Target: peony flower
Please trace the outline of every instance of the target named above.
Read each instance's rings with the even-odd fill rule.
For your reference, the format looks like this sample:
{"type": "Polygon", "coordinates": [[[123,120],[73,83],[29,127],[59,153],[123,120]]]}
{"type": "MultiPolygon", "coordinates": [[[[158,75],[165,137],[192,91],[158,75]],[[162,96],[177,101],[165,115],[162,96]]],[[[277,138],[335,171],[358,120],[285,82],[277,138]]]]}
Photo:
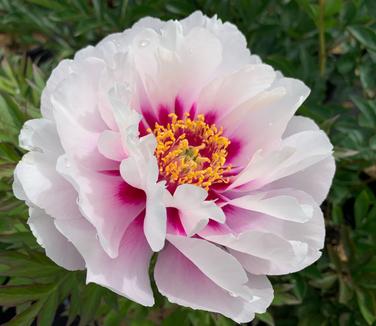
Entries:
{"type": "Polygon", "coordinates": [[[320,258],[325,233],[323,216],[319,206],[327,195],[335,169],[331,145],[325,133],[310,119],[293,115],[309,94],[309,88],[299,80],[287,78],[249,52],[245,39],[235,26],[197,12],[180,21],[164,22],[154,18],[144,18],[124,32],[110,35],[94,47],[89,46],[77,52],[73,60],[63,60],[52,73],[42,94],[41,105],[42,118],[26,122],[20,134],[20,146],[28,150],[14,172],[14,194],[29,205],[30,216],[28,222],[33,233],[50,258],[68,270],[87,269],[87,282],[94,282],[145,306],[152,306],[154,302],[149,276],[149,266],[152,255],[157,255],[154,278],[159,291],[171,302],[188,307],[220,313],[238,322],[246,322],[267,309],[273,299],[273,290],[266,275],[280,275],[299,271],[320,258]]]}

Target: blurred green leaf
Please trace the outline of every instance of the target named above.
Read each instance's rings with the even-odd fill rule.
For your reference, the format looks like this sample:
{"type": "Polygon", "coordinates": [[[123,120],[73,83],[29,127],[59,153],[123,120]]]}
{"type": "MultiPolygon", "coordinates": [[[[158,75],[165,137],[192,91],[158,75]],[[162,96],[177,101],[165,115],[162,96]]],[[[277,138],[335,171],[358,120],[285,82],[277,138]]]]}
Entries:
{"type": "Polygon", "coordinates": [[[353,36],[361,43],[367,48],[372,49],[370,50],[376,51],[376,34],[375,30],[372,29],[367,27],[361,26],[352,26],[348,27],[348,29],[353,36]]]}

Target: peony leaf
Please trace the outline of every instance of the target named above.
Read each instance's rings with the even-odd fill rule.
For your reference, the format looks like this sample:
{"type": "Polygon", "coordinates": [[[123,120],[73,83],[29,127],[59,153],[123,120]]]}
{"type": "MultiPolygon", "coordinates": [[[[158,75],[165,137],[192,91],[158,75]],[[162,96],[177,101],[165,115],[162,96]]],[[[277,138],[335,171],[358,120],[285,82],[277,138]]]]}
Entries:
{"type": "Polygon", "coordinates": [[[351,26],[347,28],[353,36],[363,45],[371,50],[376,51],[376,32],[372,29],[367,27],[361,26],[351,26]]]}
{"type": "Polygon", "coordinates": [[[14,306],[18,304],[30,301],[36,300],[45,296],[50,293],[54,286],[52,283],[47,285],[43,284],[33,284],[31,285],[9,286],[0,286],[0,305],[9,306],[14,306]]]}
{"type": "Polygon", "coordinates": [[[371,293],[366,291],[358,290],[356,293],[358,305],[360,309],[360,311],[364,319],[367,321],[368,325],[372,325],[376,320],[376,305],[375,298],[371,293]]]}
{"type": "Polygon", "coordinates": [[[27,326],[31,325],[37,315],[43,306],[45,302],[44,300],[40,300],[33,304],[15,317],[12,320],[5,324],[7,326],[27,326]]]}
{"type": "Polygon", "coordinates": [[[57,290],[53,290],[50,295],[46,297],[45,302],[42,307],[38,315],[38,326],[48,326],[53,325],[53,322],[59,302],[58,294],[59,296],[59,294],[57,290]]]}

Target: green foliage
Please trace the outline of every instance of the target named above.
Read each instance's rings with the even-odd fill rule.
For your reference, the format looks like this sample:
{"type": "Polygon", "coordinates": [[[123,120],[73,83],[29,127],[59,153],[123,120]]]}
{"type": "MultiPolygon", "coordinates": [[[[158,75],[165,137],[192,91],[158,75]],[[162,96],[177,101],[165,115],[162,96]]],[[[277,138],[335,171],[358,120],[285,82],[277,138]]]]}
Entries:
{"type": "Polygon", "coordinates": [[[0,0],[0,162],[0,280],[0,303],[4,312],[9,307],[16,307],[17,314],[7,325],[29,325],[36,319],[38,325],[52,325],[56,314],[70,324],[74,321],[82,325],[98,324],[107,326],[124,325],[234,325],[231,321],[221,316],[174,306],[158,296],[156,308],[144,308],[94,284],[84,285],[84,272],[67,272],[49,260],[34,239],[26,225],[27,211],[25,205],[14,198],[11,189],[13,169],[24,152],[18,147],[17,135],[25,120],[39,116],[40,95],[51,70],[62,58],[71,57],[78,49],[97,42],[107,34],[125,29],[140,18],[149,15],[166,19],[183,17],[198,9],[209,15],[217,14],[223,19],[235,23],[244,34],[252,51],[287,75],[304,80],[312,89],[311,96],[298,113],[314,118],[329,135],[335,147],[337,171],[334,183],[328,199],[323,206],[327,228],[327,241],[322,258],[315,264],[298,273],[272,279],[276,292],[273,304],[267,313],[258,316],[255,325],[376,325],[376,87],[376,2],[372,0],[220,0],[91,0],[0,0]]]}

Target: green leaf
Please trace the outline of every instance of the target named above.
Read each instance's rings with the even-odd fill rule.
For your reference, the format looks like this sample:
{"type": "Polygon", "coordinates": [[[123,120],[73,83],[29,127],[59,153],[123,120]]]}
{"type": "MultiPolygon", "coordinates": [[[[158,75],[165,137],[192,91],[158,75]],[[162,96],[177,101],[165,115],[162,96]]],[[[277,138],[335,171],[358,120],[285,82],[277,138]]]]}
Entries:
{"type": "Polygon", "coordinates": [[[274,319],[272,315],[270,313],[266,312],[262,314],[256,314],[256,317],[263,322],[268,325],[273,326],[275,325],[274,319]]]}
{"type": "Polygon", "coordinates": [[[93,319],[94,319],[98,308],[100,304],[103,292],[103,290],[100,286],[90,283],[92,284],[87,285],[83,292],[80,304],[81,304],[80,311],[80,325],[85,326],[93,319]]]}
{"type": "Polygon", "coordinates": [[[369,325],[371,325],[376,321],[376,317],[375,300],[374,298],[369,292],[363,291],[359,289],[359,290],[356,291],[357,300],[360,311],[363,317],[369,325]]]}
{"type": "Polygon", "coordinates": [[[0,286],[0,305],[11,306],[30,301],[36,300],[47,295],[52,289],[54,285],[48,284],[49,285],[41,284],[30,284],[32,285],[8,286],[0,286]]]}
{"type": "Polygon", "coordinates": [[[363,190],[357,197],[355,201],[354,208],[354,214],[357,227],[360,227],[365,219],[370,206],[370,199],[368,194],[366,190],[363,190]]]}
{"type": "Polygon", "coordinates": [[[41,309],[45,302],[44,300],[39,300],[41,301],[36,302],[26,309],[21,313],[15,316],[12,320],[5,324],[5,326],[29,326],[34,320],[41,309]]]}
{"type": "Polygon", "coordinates": [[[41,309],[38,315],[38,326],[48,326],[53,325],[53,322],[59,302],[58,297],[59,297],[59,293],[57,289],[56,289],[46,298],[45,303],[41,309]]]}
{"type": "Polygon", "coordinates": [[[276,306],[289,305],[296,305],[301,303],[301,300],[300,300],[296,297],[293,295],[289,293],[275,293],[274,299],[272,304],[276,306]]]}
{"type": "Polygon", "coordinates": [[[338,276],[334,274],[327,274],[329,275],[325,275],[318,279],[311,280],[309,283],[311,285],[318,288],[325,290],[329,289],[334,285],[338,278],[338,276]]]}
{"type": "Polygon", "coordinates": [[[34,278],[57,275],[59,273],[63,271],[60,267],[48,260],[44,261],[38,261],[29,256],[22,254],[18,252],[9,250],[3,251],[0,250],[0,264],[8,267],[7,269],[3,269],[0,271],[0,275],[10,276],[14,276],[30,278],[34,278]]]}
{"type": "Polygon", "coordinates": [[[360,26],[351,26],[347,28],[353,36],[362,44],[367,48],[372,49],[370,50],[376,51],[376,31],[368,27],[360,26]]]}

